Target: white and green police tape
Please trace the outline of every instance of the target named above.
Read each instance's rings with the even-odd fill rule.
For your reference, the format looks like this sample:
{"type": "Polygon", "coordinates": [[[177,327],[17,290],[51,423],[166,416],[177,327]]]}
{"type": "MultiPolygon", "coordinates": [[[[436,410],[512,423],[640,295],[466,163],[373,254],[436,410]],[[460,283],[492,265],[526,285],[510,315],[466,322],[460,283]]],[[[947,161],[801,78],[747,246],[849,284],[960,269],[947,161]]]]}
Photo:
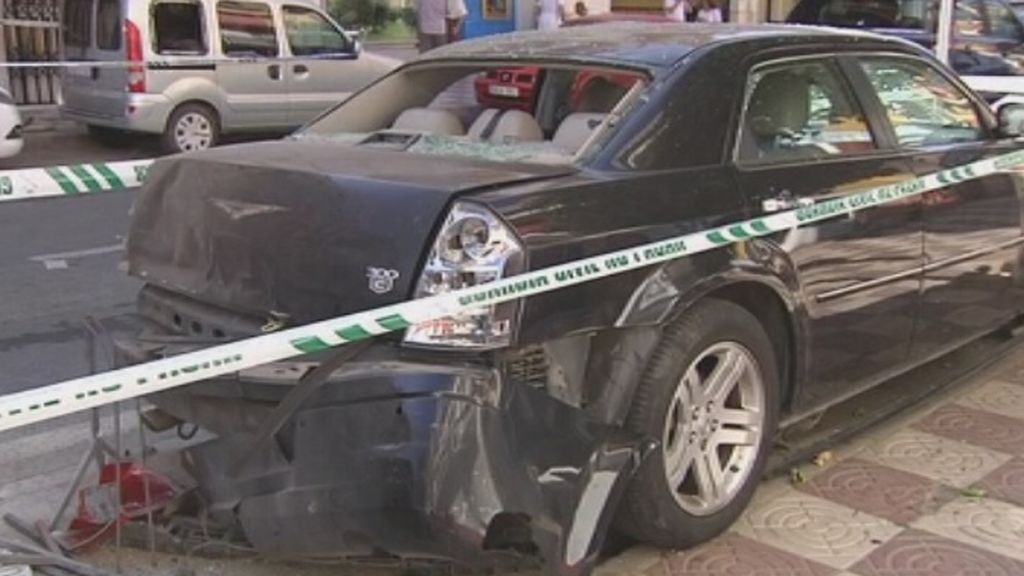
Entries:
{"type": "Polygon", "coordinates": [[[121,190],[141,185],[153,160],[134,160],[117,162],[82,164],[73,165],[0,171],[0,202],[121,190]]]}
{"type": "Polygon", "coordinates": [[[721,247],[739,241],[780,232],[940,189],[948,185],[996,173],[1024,164],[1023,150],[928,175],[839,197],[802,208],[594,256],[478,286],[340,317],[128,367],[0,397],[0,431],[6,430],[117,401],[121,401],[368,338],[469,309],[530,296],[721,247]]]}

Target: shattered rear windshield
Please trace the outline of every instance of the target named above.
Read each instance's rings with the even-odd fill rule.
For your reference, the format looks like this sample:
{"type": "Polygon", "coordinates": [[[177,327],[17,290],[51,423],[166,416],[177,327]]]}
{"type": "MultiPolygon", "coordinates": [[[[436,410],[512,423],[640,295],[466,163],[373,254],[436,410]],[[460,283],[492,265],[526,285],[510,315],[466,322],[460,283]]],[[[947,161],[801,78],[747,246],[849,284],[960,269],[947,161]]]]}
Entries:
{"type": "Polygon", "coordinates": [[[493,161],[558,163],[571,162],[600,146],[646,85],[646,76],[640,71],[596,67],[515,65],[443,64],[427,62],[400,70],[356,95],[297,135],[300,139],[326,139],[354,146],[392,149],[409,153],[479,158],[493,161]]]}

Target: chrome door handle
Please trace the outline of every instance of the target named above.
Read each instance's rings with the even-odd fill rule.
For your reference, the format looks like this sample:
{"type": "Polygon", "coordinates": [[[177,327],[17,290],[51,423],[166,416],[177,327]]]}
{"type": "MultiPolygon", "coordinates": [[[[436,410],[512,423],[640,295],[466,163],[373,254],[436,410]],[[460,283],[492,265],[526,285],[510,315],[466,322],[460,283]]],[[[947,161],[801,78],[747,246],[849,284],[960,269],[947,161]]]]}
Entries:
{"type": "Polygon", "coordinates": [[[762,210],[767,213],[771,213],[811,206],[816,202],[813,198],[799,197],[795,197],[788,191],[784,190],[773,198],[769,198],[762,201],[762,210]]]}

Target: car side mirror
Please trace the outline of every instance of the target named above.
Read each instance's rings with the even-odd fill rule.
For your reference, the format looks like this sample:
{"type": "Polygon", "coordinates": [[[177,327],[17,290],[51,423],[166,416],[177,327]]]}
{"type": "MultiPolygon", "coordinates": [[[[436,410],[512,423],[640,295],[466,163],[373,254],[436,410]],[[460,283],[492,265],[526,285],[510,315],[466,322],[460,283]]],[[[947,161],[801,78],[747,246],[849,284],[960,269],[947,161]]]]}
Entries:
{"type": "Polygon", "coordinates": [[[1006,103],[999,108],[997,114],[1000,135],[1006,137],[1019,138],[1024,136],[1024,103],[1006,103]]]}

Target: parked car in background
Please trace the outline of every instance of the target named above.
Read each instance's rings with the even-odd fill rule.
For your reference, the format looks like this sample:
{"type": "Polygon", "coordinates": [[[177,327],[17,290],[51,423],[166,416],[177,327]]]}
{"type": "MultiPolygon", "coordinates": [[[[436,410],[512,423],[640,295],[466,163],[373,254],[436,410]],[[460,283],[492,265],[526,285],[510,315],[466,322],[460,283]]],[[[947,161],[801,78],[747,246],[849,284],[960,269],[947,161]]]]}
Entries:
{"type": "Polygon", "coordinates": [[[288,131],[307,122],[395,66],[398,61],[363,52],[357,38],[347,33],[319,8],[297,0],[63,0],[65,58],[70,61],[129,62],[125,67],[71,67],[63,70],[61,111],[65,117],[84,123],[100,139],[116,139],[125,132],[160,134],[165,148],[170,152],[195,151],[216,145],[223,134],[246,131],[288,131]]]}
{"type": "MultiPolygon", "coordinates": [[[[950,66],[962,76],[1015,76],[1024,74],[1024,25],[1016,12],[1003,0],[957,0],[954,12],[953,39],[950,50],[950,66]]],[[[934,49],[939,0],[801,0],[793,9],[786,20],[790,23],[809,24],[867,29],[880,33],[897,36],[914,42],[928,49],[934,49]]]]}
{"type": "Polygon", "coordinates": [[[15,156],[20,153],[23,147],[23,126],[20,114],[10,94],[6,89],[0,88],[0,158],[7,158],[15,156]]]}
{"type": "MultiPolygon", "coordinates": [[[[300,357],[152,395],[149,399],[172,418],[200,425],[216,436],[187,455],[211,522],[239,525],[258,551],[276,556],[317,558],[388,553],[402,558],[448,556],[473,565],[509,551],[540,556],[550,573],[581,575],[594,564],[610,526],[644,542],[676,548],[698,544],[725,530],[748,504],[779,430],[1018,319],[1024,307],[1022,201],[1011,175],[996,173],[835,219],[723,245],[715,250],[428,322],[389,315],[336,329],[339,337],[362,342],[336,349],[333,334],[293,341],[300,357]]],[[[1017,149],[1018,123],[1000,119],[947,68],[911,43],[876,35],[809,27],[616,23],[468,40],[431,51],[350,98],[290,138],[161,159],[154,164],[134,206],[126,253],[130,273],[145,283],[137,302],[146,329],[117,343],[118,365],[143,362],[232,340],[473,286],[598,254],[687,234],[920,176],[1017,149]],[[473,75],[530,67],[541,71],[533,110],[497,109],[462,88],[473,75]],[[592,84],[591,108],[571,110],[578,79],[610,73],[631,80],[630,86],[592,84]],[[443,97],[458,88],[470,101],[443,97]]]]}

